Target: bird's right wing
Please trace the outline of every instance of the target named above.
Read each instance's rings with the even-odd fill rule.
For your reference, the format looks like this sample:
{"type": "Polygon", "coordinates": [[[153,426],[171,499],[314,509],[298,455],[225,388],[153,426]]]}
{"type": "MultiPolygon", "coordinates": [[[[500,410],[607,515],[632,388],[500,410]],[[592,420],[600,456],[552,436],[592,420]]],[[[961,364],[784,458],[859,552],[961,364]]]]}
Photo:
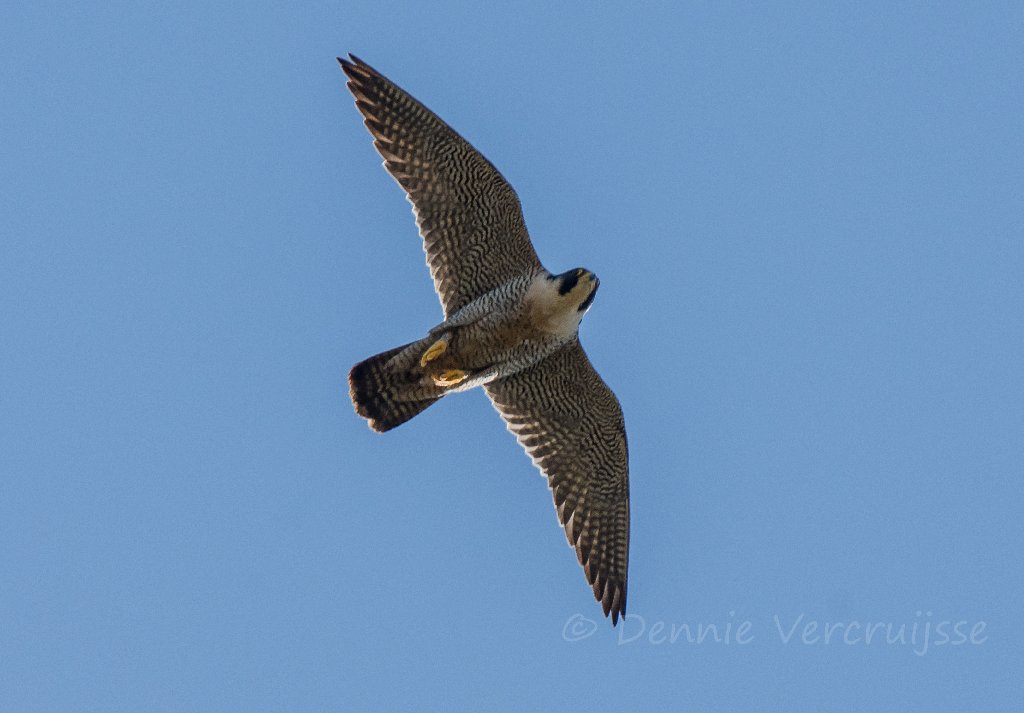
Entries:
{"type": "Polygon", "coordinates": [[[348,87],[388,171],[405,191],[412,204],[437,293],[448,317],[467,303],[517,276],[538,272],[542,267],[530,240],[515,191],[491,163],[429,109],[366,63],[351,55],[349,60],[337,58],[348,79],[348,87]]]}
{"type": "Polygon", "coordinates": [[[484,386],[494,405],[541,472],[547,476],[559,519],[606,616],[611,614],[613,626],[626,610],[629,528],[628,456],[624,420],[619,402],[594,369],[577,339],[532,367],[484,386]]]}

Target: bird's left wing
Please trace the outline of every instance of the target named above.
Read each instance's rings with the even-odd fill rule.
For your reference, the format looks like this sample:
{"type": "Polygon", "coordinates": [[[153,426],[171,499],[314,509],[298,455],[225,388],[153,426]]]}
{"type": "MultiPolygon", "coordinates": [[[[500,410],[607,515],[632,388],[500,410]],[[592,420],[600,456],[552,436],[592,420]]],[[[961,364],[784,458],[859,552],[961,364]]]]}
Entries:
{"type": "Polygon", "coordinates": [[[400,184],[412,204],[436,290],[448,317],[467,303],[514,278],[543,270],[530,240],[515,191],[489,161],[428,108],[367,64],[350,54],[351,61],[338,58],[360,112],[389,173],[400,184]]]}
{"type": "Polygon", "coordinates": [[[618,400],[594,369],[577,339],[530,368],[484,385],[494,405],[541,472],[547,476],[559,519],[606,616],[611,615],[613,626],[626,609],[629,525],[628,458],[624,420],[618,400]]]}

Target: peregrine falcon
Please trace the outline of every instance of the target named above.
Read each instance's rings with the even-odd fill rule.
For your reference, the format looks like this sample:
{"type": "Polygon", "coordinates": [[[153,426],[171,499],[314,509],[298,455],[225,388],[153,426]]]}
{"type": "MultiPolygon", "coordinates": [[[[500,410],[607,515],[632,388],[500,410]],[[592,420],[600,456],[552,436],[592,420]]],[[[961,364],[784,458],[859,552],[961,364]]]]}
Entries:
{"type": "Polygon", "coordinates": [[[530,241],[516,193],[495,167],[434,113],[366,63],[352,55],[338,60],[384,165],[410,200],[445,319],[420,339],[358,362],[349,373],[350,395],[356,411],[374,431],[385,432],[409,420],[446,395],[482,386],[509,428],[549,482],[559,520],[597,599],[614,626],[626,610],[629,523],[628,458],[624,419],[618,400],[592,366],[578,339],[579,323],[593,302],[600,280],[583,267],[554,275],[543,267],[530,241]]]}

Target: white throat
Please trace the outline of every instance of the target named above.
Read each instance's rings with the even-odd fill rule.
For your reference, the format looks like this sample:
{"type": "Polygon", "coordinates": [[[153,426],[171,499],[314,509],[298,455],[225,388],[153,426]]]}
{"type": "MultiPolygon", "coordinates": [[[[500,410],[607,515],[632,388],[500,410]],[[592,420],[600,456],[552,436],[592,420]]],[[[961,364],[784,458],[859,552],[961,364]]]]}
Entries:
{"type": "Polygon", "coordinates": [[[569,295],[563,295],[559,293],[557,280],[548,279],[546,275],[541,274],[535,278],[528,291],[526,298],[531,322],[538,329],[566,339],[576,335],[584,313],[578,310],[578,300],[569,295]]]}

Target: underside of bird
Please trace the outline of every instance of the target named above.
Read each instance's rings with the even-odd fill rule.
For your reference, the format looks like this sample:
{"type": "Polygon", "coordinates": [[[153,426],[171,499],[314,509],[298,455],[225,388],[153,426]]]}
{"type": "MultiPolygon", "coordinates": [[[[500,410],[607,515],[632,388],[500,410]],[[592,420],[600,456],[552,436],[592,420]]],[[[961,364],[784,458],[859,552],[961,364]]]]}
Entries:
{"type": "Polygon", "coordinates": [[[358,108],[387,169],[412,203],[427,260],[446,319],[421,339],[356,363],[349,375],[350,394],[358,414],[377,432],[387,431],[409,420],[447,394],[482,386],[500,415],[547,481],[552,492],[557,515],[597,600],[614,625],[625,614],[629,549],[629,467],[624,418],[618,400],[591,363],[578,339],[579,323],[592,303],[599,283],[595,274],[581,267],[554,275],[542,266],[527,232],[517,195],[494,165],[420,102],[357,57],[339,60],[358,108]]]}

